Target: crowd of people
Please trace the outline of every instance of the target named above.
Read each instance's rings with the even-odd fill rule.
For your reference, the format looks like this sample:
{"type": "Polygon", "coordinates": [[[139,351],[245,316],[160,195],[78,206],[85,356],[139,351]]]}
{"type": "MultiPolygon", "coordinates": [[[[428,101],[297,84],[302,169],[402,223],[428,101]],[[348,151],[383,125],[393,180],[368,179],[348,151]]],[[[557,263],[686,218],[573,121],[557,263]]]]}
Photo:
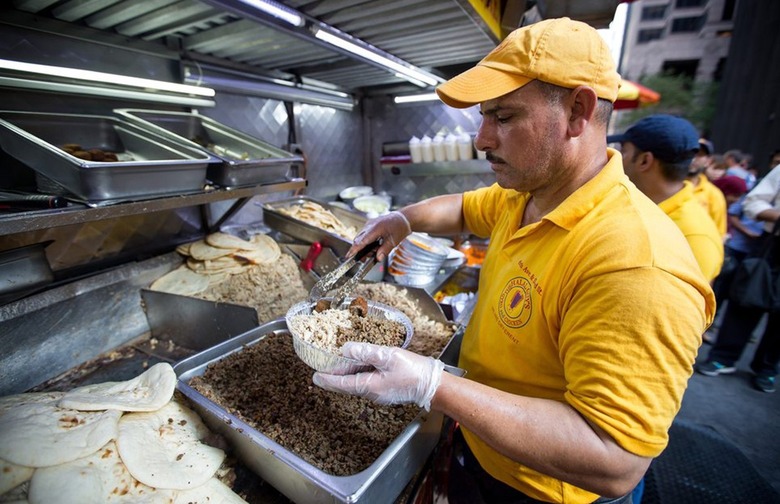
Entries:
{"type": "MultiPolygon", "coordinates": [[[[410,404],[444,413],[454,424],[449,459],[449,503],[537,503],[546,502],[632,504],[640,501],[643,478],[652,460],[665,449],[705,332],[715,319],[716,297],[713,287],[723,284],[723,263],[731,263],[741,246],[731,238],[747,227],[741,215],[730,219],[725,192],[747,217],[764,223],[763,236],[780,214],[775,188],[780,188],[780,166],[757,183],[748,158],[734,149],[718,157],[711,143],[701,139],[689,121],[669,115],[648,116],[612,139],[606,134],[621,80],[607,45],[595,29],[581,22],[563,18],[545,20],[514,30],[478,64],[437,87],[439,98],[454,109],[479,106],[482,119],[474,142],[496,174],[496,183],[489,187],[430,198],[368,221],[347,253],[350,257],[378,239],[377,259],[381,261],[413,231],[442,235],[473,234],[490,240],[481,270],[476,306],[463,335],[458,365],[467,375],[449,374],[441,362],[400,348],[353,342],[342,346],[343,355],[369,365],[372,370],[348,375],[314,373],[313,383],[328,390],[361,396],[382,404],[410,404]]],[[[730,298],[725,320],[702,373],[711,366],[723,374],[734,363],[726,359],[749,334],[737,329],[752,322],[730,298]]],[[[765,337],[754,361],[758,388],[771,393],[777,364],[777,343],[765,337]]],[[[767,331],[776,330],[778,320],[771,317],[767,331]]]]}

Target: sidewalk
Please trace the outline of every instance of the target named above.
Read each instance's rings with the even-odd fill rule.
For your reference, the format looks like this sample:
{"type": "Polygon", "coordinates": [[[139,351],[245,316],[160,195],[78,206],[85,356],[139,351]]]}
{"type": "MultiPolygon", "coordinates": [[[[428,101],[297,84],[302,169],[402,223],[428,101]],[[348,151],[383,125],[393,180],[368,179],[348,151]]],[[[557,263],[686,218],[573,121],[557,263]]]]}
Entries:
{"type": "MultiPolygon", "coordinates": [[[[780,392],[769,394],[754,389],[750,382],[751,373],[749,363],[757,345],[757,340],[749,344],[737,365],[737,373],[710,377],[694,372],[683,400],[682,408],[677,418],[705,426],[711,427],[724,437],[735,444],[750,461],[758,472],[780,493],[780,392]]],[[[712,345],[704,344],[700,349],[697,362],[703,361],[712,345]]],[[[754,334],[757,339],[762,335],[764,326],[763,320],[754,334]]]]}

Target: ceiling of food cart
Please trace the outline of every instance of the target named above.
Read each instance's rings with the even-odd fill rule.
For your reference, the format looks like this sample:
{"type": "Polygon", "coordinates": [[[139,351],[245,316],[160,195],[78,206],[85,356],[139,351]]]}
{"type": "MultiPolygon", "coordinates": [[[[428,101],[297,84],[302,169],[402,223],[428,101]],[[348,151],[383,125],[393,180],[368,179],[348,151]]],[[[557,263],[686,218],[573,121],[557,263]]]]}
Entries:
{"type": "MultiPolygon", "coordinates": [[[[295,80],[303,79],[335,86],[347,92],[394,92],[400,89],[419,90],[416,86],[386,70],[345,54],[317,40],[309,31],[293,29],[252,7],[250,0],[14,0],[14,9],[94,29],[170,46],[176,43],[186,59],[228,63],[244,70],[295,80]]],[[[482,19],[469,0],[283,0],[276,2],[299,12],[310,22],[326,24],[419,68],[445,79],[478,61],[497,44],[498,38],[482,19]]],[[[618,0],[604,0],[595,3],[607,4],[613,13],[618,0]]],[[[569,4],[563,0],[548,0],[538,5],[569,4]]],[[[536,6],[537,1],[522,2],[523,8],[536,6]]]]}

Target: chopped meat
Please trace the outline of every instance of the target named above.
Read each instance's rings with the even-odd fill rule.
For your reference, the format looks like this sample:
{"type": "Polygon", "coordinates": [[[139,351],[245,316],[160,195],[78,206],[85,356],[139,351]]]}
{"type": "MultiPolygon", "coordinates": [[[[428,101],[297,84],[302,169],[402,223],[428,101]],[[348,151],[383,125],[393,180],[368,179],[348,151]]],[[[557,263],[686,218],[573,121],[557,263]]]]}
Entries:
{"type": "Polygon", "coordinates": [[[350,303],[349,308],[350,313],[358,317],[366,317],[368,313],[368,303],[364,297],[358,296],[350,303]]]}
{"type": "Polygon", "coordinates": [[[323,299],[319,299],[314,307],[314,311],[318,313],[327,310],[331,308],[331,303],[329,300],[323,299]]]}

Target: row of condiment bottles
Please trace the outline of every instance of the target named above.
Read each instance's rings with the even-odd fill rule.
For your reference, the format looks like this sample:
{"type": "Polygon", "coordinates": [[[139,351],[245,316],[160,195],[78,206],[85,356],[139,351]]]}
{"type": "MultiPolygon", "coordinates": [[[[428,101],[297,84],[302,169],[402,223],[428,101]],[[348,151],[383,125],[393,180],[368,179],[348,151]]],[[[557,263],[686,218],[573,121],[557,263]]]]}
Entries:
{"type": "MultiPolygon", "coordinates": [[[[412,137],[409,142],[409,149],[412,163],[469,160],[474,158],[474,148],[471,136],[467,132],[453,133],[446,133],[441,131],[432,138],[425,134],[421,139],[415,136],[412,137]]],[[[477,158],[481,159],[485,159],[485,153],[481,151],[476,151],[477,158]]]]}

